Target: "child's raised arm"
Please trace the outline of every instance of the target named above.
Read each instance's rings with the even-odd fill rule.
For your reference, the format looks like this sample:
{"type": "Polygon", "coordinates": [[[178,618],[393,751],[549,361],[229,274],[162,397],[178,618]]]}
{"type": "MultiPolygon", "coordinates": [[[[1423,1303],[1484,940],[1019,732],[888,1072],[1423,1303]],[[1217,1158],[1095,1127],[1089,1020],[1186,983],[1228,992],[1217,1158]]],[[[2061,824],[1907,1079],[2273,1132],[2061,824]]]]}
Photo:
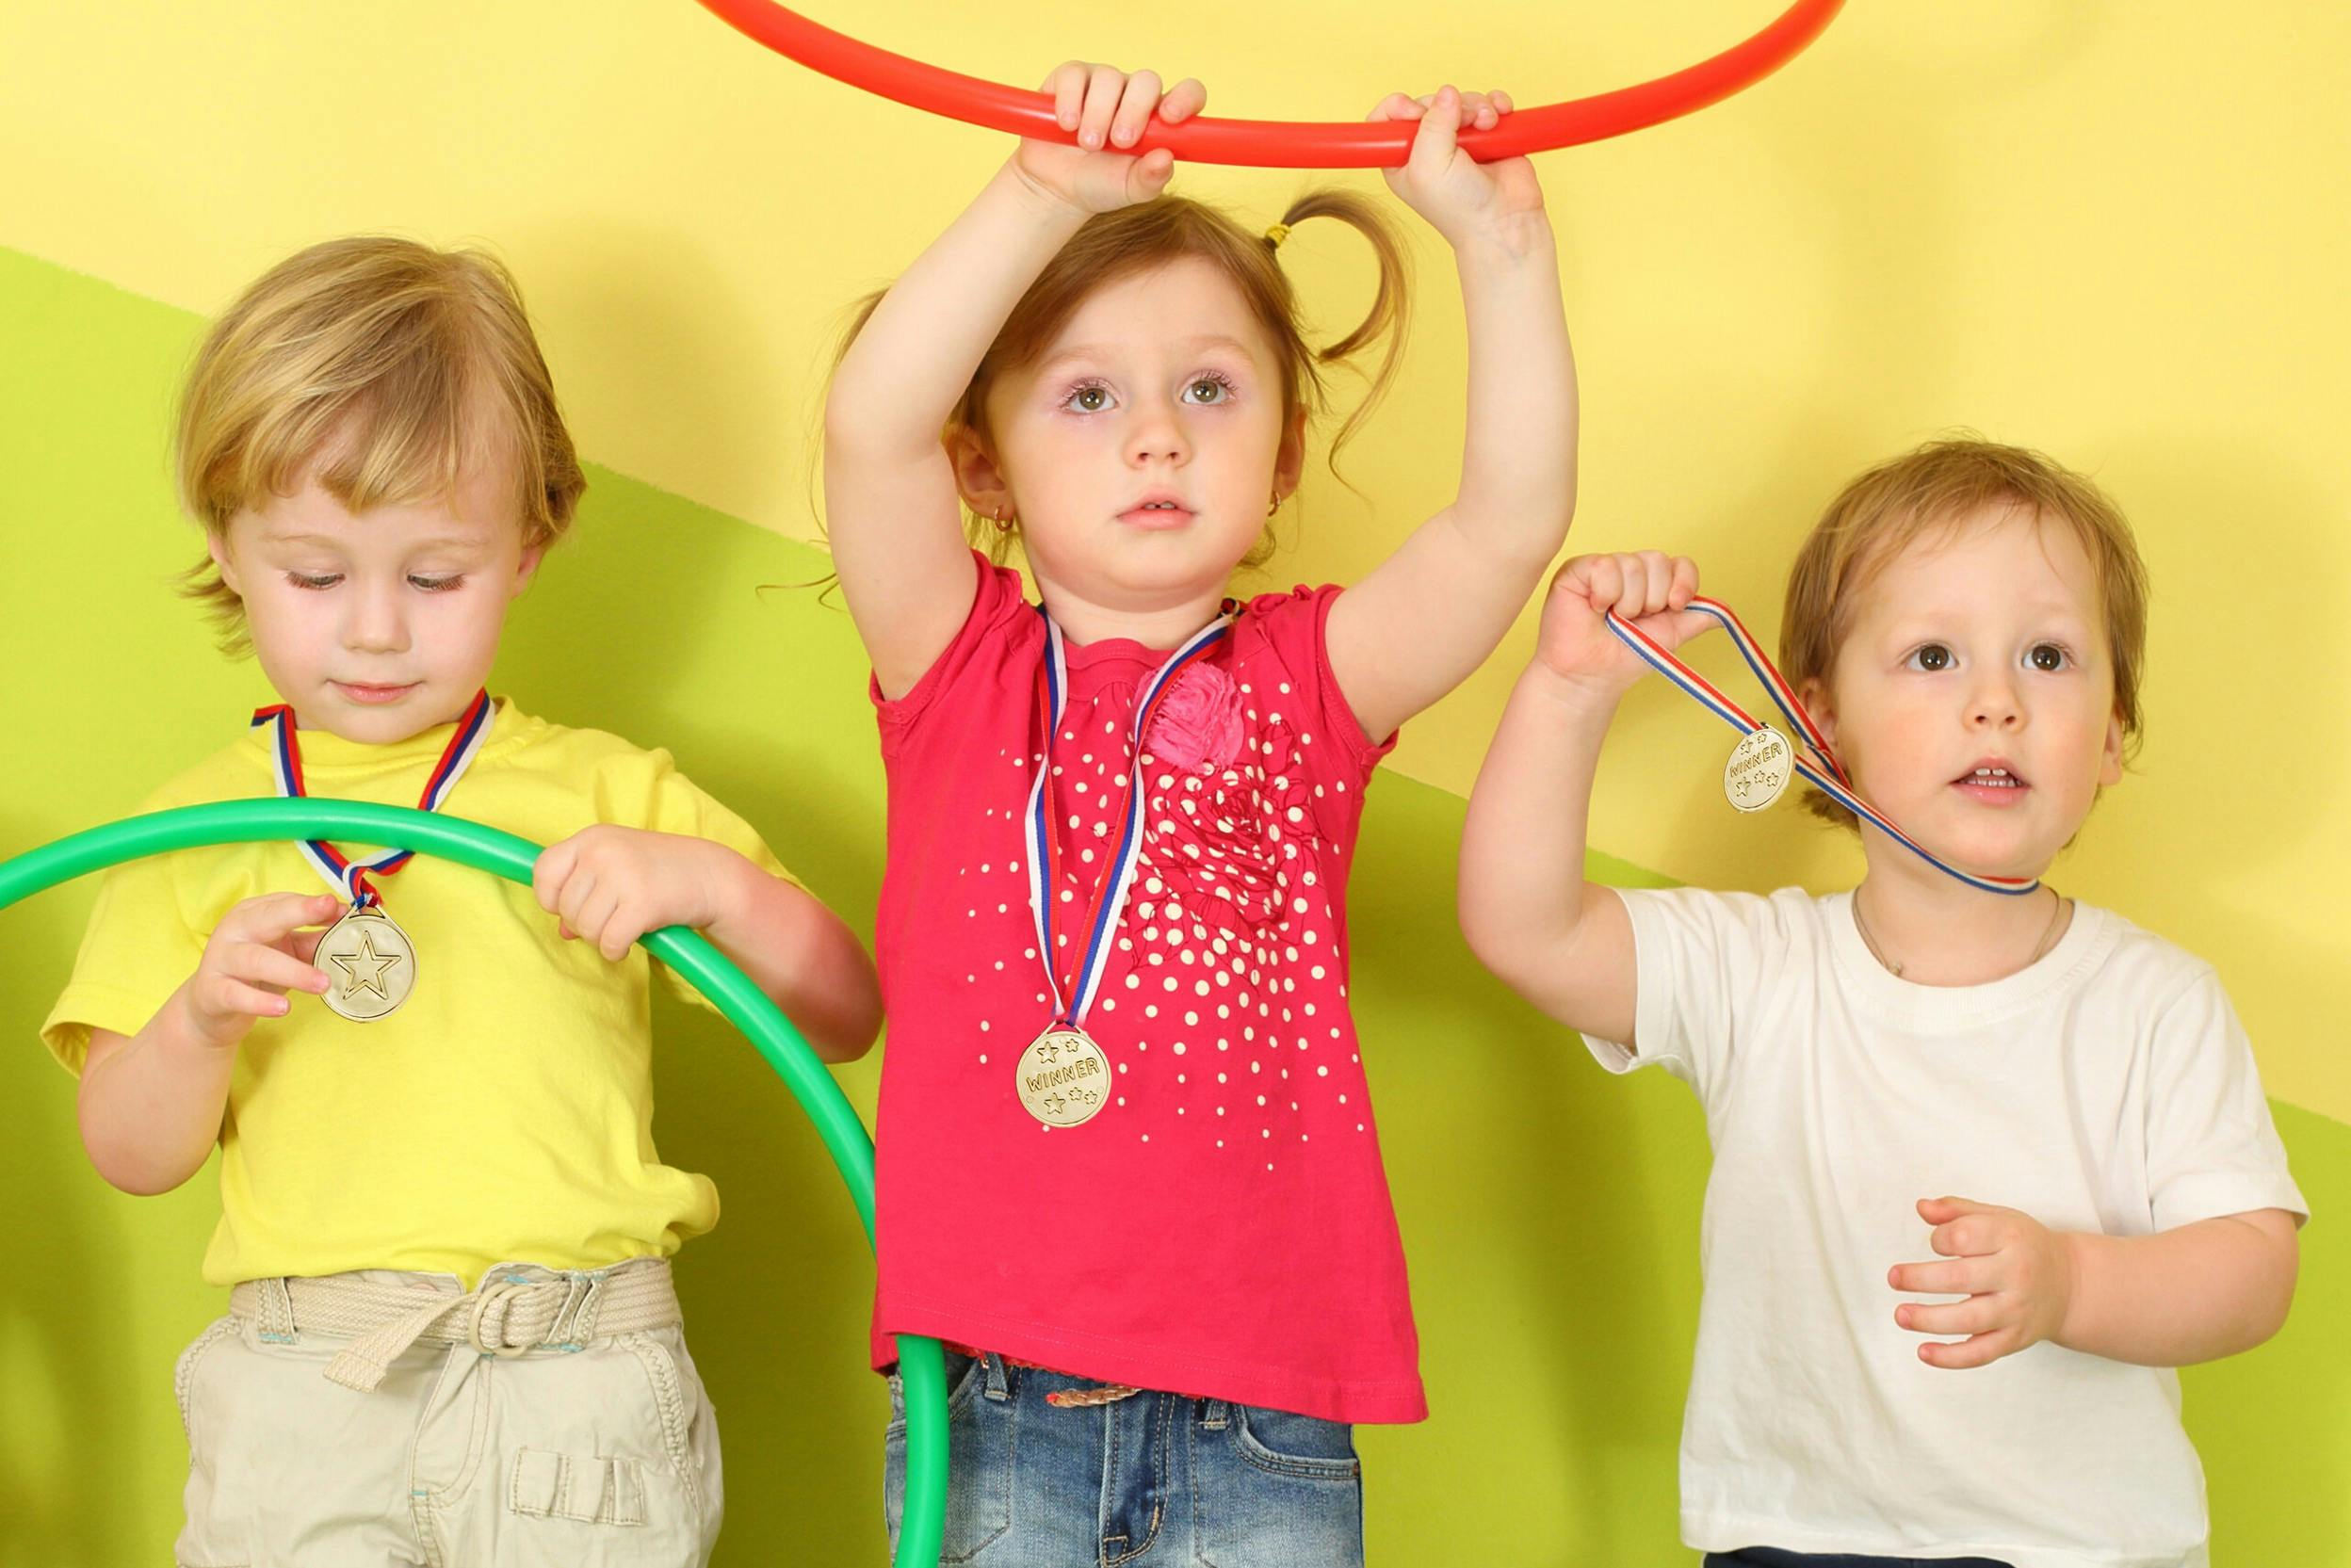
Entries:
{"type": "Polygon", "coordinates": [[[1138,157],[1112,151],[1137,142],[1153,116],[1172,124],[1200,111],[1206,89],[1188,79],[1162,95],[1157,75],[1069,61],[1046,78],[1063,127],[1078,132],[1081,148],[1028,138],[968,209],[910,267],[876,307],[838,366],[825,410],[824,477],[829,534],[843,590],[885,696],[902,695],[945,650],[968,614],[975,583],[960,527],[957,486],[940,434],[992,341],[1030,284],[1089,216],[1156,197],[1173,173],[1173,156],[1162,149],[1138,157]]]}
{"type": "Polygon", "coordinates": [[[1469,800],[1459,871],[1459,912],[1465,936],[1478,958],[1528,1000],[1571,1027],[1616,1043],[1633,1044],[1636,992],[1632,931],[1622,900],[1583,876],[1589,805],[1599,750],[1619,701],[1647,668],[1609,632],[1603,617],[1612,607],[1668,649],[1710,628],[1711,621],[1686,608],[1697,586],[1693,563],[1646,551],[1638,555],[1572,558],[1556,574],[1542,615],[1537,652],[1514,690],[1469,800]]]}
{"type": "Polygon", "coordinates": [[[1449,86],[1426,101],[1391,93],[1369,118],[1420,121],[1407,165],[1386,172],[1390,186],[1443,234],[1455,252],[1467,316],[1469,365],[1467,430],[1456,500],[1421,525],[1389,558],[1335,602],[1327,639],[1334,674],[1369,737],[1381,738],[1460,683],[1493,651],[1565,539],[1575,503],[1577,404],[1574,365],[1562,306],[1554,241],[1532,167],[1524,156],[1481,166],[1454,145],[1461,124],[1489,127],[1511,107],[1506,94],[1463,96],[1449,86]]]}

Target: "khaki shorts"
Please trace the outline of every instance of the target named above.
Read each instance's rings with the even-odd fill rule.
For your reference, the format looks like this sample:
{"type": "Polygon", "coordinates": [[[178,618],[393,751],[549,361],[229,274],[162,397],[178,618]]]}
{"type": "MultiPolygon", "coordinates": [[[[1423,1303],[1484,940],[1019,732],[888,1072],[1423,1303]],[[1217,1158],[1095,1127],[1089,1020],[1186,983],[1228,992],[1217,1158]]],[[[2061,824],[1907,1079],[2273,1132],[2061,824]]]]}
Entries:
{"type": "MultiPolygon", "coordinates": [[[[705,1565],[722,1516],[722,1468],[716,1419],[677,1326],[597,1336],[581,1344],[489,1355],[466,1344],[414,1343],[393,1359],[380,1387],[365,1394],[329,1380],[323,1370],[351,1338],[308,1332],[267,1333],[256,1319],[231,1315],[210,1325],[180,1357],[175,1383],[190,1452],[186,1527],[175,1546],[181,1568],[371,1568],[498,1565],[705,1565]]],[[[454,1277],[368,1271],[365,1279],[460,1290],[454,1277]]],[[[549,1280],[565,1277],[530,1266],[504,1266],[493,1273],[549,1280]]]]}

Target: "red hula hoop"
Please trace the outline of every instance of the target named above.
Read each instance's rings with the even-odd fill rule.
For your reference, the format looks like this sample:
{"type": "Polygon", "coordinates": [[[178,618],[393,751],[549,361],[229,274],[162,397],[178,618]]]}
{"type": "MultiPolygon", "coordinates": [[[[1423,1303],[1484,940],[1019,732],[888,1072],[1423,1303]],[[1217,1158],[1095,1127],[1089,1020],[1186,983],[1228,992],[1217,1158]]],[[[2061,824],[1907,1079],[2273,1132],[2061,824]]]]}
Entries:
{"type": "MultiPolygon", "coordinates": [[[[1694,66],[1650,81],[1581,99],[1515,111],[1490,131],[1464,130],[1459,145],[1481,162],[1605,139],[1695,112],[1755,84],[1794,57],[1826,29],[1844,0],[1797,0],[1758,34],[1694,66]]],[[[955,73],[865,43],[767,0],[698,0],[703,6],[743,34],[824,75],[904,105],[995,130],[1030,137],[1075,141],[1058,123],[1048,96],[955,73]]],[[[1398,166],[1405,160],[1414,129],[1412,122],[1294,122],[1201,118],[1170,127],[1155,121],[1131,153],[1166,147],[1181,161],[1277,168],[1353,168],[1398,166]]]]}

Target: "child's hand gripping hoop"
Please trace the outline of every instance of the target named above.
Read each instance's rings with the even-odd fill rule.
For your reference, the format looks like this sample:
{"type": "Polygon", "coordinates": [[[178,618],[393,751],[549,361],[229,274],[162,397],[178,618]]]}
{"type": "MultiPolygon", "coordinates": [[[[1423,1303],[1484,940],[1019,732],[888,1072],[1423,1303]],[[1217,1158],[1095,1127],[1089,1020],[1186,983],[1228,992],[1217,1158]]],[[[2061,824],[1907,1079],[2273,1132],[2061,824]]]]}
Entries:
{"type": "MultiPolygon", "coordinates": [[[[1514,111],[1491,130],[1462,130],[1460,148],[1483,162],[1601,140],[1694,113],[1750,87],[1793,58],[1826,28],[1844,0],[1798,0],[1763,30],[1714,57],[1666,76],[1587,98],[1514,111]]],[[[893,101],[990,129],[1076,145],[1076,135],[1058,124],[1051,96],[959,73],[888,52],[817,24],[769,0],[700,0],[701,4],[743,34],[817,72],[893,101]]],[[[1163,146],[1181,161],[1280,168],[1399,167],[1405,163],[1416,128],[1414,122],[1300,122],[1198,118],[1169,126],[1155,118],[1137,144],[1118,151],[1139,154],[1163,146]]]]}
{"type": "MultiPolygon", "coordinates": [[[[527,886],[542,846],[481,824],[401,807],[314,798],[224,801],[154,813],[93,828],[0,863],[0,909],[73,878],[156,853],[233,843],[339,838],[431,853],[527,886]]],[[[867,1131],[820,1060],[772,1001],[700,933],[680,926],[646,933],[641,943],[719,1008],[778,1073],[813,1123],[850,1190],[871,1243],[874,1222],[873,1148],[867,1131]]],[[[905,1500],[896,1563],[929,1568],[938,1560],[948,1493],[948,1420],[943,1356],[936,1339],[904,1334],[897,1337],[908,1421],[905,1500]]]]}

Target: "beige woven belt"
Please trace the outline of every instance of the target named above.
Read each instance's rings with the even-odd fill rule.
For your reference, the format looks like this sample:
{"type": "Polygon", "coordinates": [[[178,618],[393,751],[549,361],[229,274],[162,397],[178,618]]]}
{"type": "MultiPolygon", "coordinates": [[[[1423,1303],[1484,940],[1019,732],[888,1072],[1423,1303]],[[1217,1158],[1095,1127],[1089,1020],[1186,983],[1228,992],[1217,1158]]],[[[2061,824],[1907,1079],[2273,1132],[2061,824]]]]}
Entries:
{"type": "Polygon", "coordinates": [[[460,1295],[346,1275],[246,1281],[232,1289],[231,1313],[256,1321],[264,1339],[291,1339],[297,1331],[351,1339],[324,1368],[326,1378],[361,1392],[375,1390],[398,1354],[416,1342],[467,1344],[484,1354],[513,1358],[540,1347],[575,1347],[593,1337],[645,1331],[677,1324],[681,1316],[667,1259],[642,1259],[604,1270],[565,1273],[548,1280],[492,1273],[476,1290],[460,1295]]]}

